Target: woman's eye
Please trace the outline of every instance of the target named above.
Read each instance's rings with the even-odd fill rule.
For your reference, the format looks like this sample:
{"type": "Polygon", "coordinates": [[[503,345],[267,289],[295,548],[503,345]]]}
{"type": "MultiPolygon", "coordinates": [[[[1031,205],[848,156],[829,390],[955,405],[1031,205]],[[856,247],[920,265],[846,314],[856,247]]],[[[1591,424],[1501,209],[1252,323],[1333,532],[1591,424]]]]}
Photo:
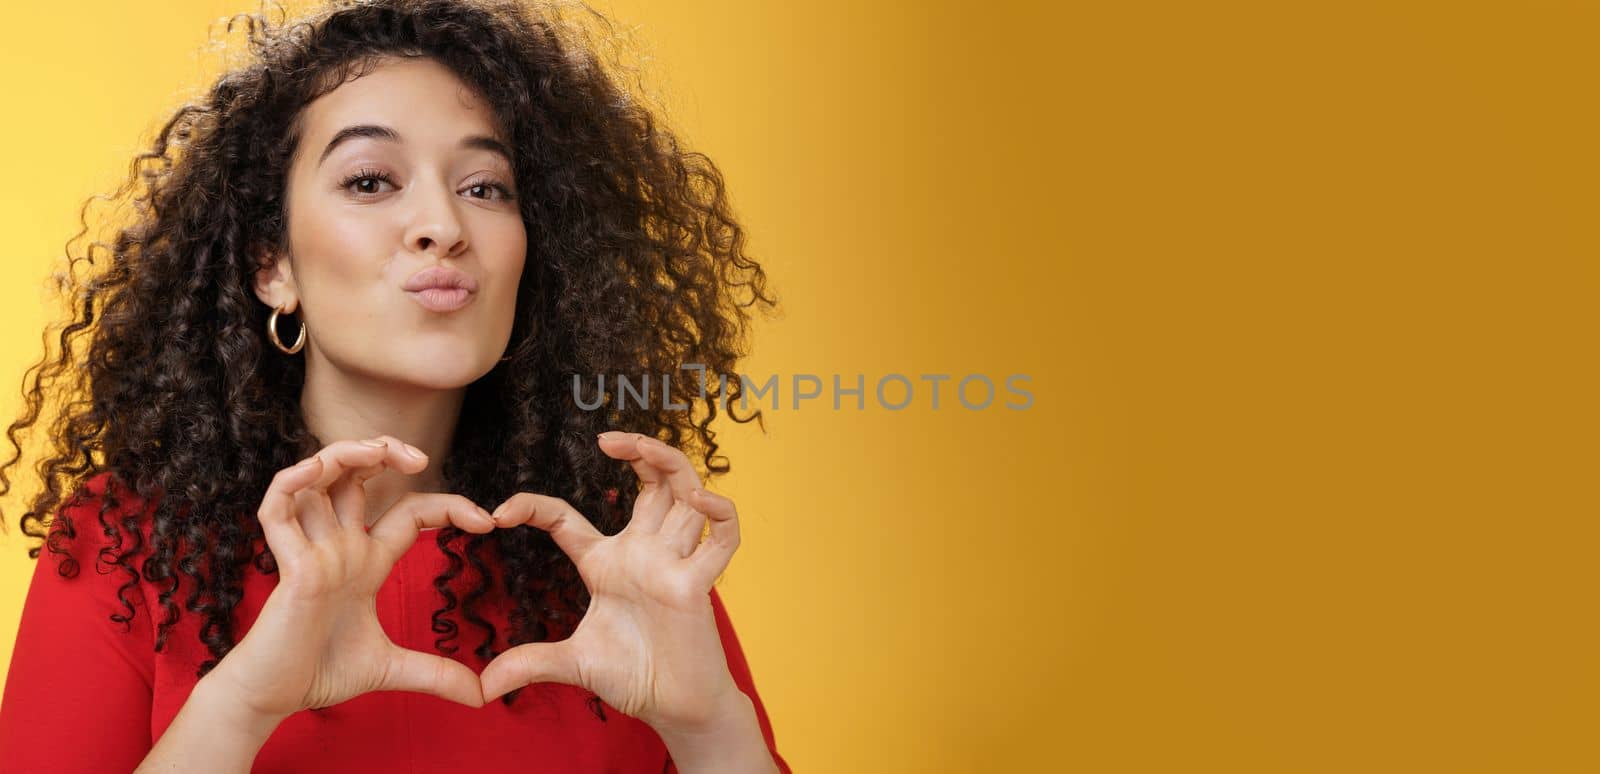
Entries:
{"type": "MultiPolygon", "coordinates": [[[[386,183],[393,185],[393,181],[387,174],[368,171],[364,171],[345,178],[341,183],[341,187],[350,193],[361,196],[372,196],[383,192],[382,186],[386,183]]],[[[463,190],[469,197],[487,200],[508,200],[514,198],[509,188],[497,182],[490,180],[472,184],[463,190]]]]}
{"type": "Polygon", "coordinates": [[[347,178],[341,182],[341,187],[354,193],[368,195],[380,193],[382,184],[387,182],[391,182],[387,176],[379,173],[363,172],[347,178]]]}
{"type": "Polygon", "coordinates": [[[509,189],[498,183],[486,181],[469,186],[466,190],[469,196],[473,198],[497,199],[512,199],[509,189]],[[486,194],[480,196],[480,193],[486,194]]]}

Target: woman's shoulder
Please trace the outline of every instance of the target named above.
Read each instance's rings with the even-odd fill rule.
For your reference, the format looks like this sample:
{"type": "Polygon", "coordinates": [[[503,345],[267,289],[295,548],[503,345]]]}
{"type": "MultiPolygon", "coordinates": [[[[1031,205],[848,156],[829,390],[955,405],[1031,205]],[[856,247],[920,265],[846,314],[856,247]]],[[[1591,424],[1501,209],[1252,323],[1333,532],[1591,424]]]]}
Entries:
{"type": "MultiPolygon", "coordinates": [[[[148,634],[147,599],[141,588],[139,567],[149,545],[147,502],[109,472],[97,472],[72,487],[54,509],[32,575],[24,610],[24,625],[31,618],[55,622],[33,625],[34,638],[43,637],[52,643],[104,636],[107,626],[124,633],[137,629],[142,634],[148,634]]],[[[103,639],[102,644],[115,642],[117,648],[150,647],[144,636],[126,642],[119,638],[103,639]]]]}
{"type": "Polygon", "coordinates": [[[151,534],[151,512],[157,498],[141,496],[114,471],[101,470],[85,478],[61,500],[51,521],[46,538],[45,553],[80,564],[92,560],[104,560],[114,555],[131,555],[148,546],[151,534]]]}
{"type": "Polygon", "coordinates": [[[71,493],[63,499],[62,508],[81,510],[91,506],[98,508],[109,503],[111,510],[121,513],[132,512],[154,499],[140,496],[117,471],[104,469],[93,473],[79,482],[71,493]]]}

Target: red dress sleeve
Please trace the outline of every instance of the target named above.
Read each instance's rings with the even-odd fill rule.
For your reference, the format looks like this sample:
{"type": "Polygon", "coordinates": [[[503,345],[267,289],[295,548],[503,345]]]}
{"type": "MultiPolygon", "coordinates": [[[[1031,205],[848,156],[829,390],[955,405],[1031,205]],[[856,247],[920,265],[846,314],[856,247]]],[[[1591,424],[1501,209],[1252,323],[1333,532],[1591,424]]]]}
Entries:
{"type": "Polygon", "coordinates": [[[143,597],[136,586],[123,593],[135,609],[127,625],[111,621],[112,614],[128,614],[117,591],[131,576],[116,566],[98,561],[101,548],[110,544],[100,528],[98,497],[90,496],[62,509],[73,516],[76,538],[65,542],[78,566],[75,577],[62,577],[57,570],[62,557],[42,548],[29,586],[0,707],[0,765],[8,771],[71,774],[134,770],[152,747],[150,720],[154,664],[152,628],[143,597]]]}
{"type": "MultiPolygon", "coordinates": [[[[762,702],[756,690],[750,668],[743,653],[729,616],[715,588],[710,591],[714,614],[729,667],[736,684],[752,701],[763,736],[778,768],[784,774],[792,774],[792,770],[777,750],[772,725],[762,702]]],[[[663,771],[668,774],[677,774],[676,766],[669,759],[663,771]]]]}

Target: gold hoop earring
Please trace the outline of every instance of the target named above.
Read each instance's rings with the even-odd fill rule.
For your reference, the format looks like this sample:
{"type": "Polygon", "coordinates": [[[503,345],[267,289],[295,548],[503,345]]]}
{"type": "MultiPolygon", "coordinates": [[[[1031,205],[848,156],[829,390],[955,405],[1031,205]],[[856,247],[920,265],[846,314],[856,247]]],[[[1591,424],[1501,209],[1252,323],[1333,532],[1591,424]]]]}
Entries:
{"type": "Polygon", "coordinates": [[[285,347],[278,335],[276,328],[277,321],[282,310],[282,305],[277,305],[268,319],[267,331],[272,343],[281,351],[287,354],[296,354],[304,347],[306,336],[306,328],[305,323],[301,321],[299,334],[293,347],[285,347]]]}

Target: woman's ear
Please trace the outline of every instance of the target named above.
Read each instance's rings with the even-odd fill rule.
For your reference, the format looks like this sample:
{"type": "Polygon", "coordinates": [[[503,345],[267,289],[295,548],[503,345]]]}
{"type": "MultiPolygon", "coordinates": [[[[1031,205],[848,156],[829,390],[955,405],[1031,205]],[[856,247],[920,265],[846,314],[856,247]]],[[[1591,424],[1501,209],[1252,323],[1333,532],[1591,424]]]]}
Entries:
{"type": "Polygon", "coordinates": [[[269,307],[275,308],[282,304],[284,313],[292,313],[298,304],[298,290],[295,284],[291,262],[275,252],[263,248],[255,253],[257,269],[255,276],[254,290],[258,298],[269,307]]]}

